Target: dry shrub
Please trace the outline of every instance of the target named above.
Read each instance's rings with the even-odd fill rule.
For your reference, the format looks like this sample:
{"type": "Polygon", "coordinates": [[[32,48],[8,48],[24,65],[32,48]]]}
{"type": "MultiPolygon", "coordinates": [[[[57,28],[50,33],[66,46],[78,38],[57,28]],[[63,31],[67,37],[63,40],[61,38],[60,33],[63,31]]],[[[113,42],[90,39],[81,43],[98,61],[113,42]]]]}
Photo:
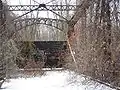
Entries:
{"type": "Polygon", "coordinates": [[[26,66],[24,67],[24,71],[22,72],[25,76],[29,77],[33,76],[31,77],[36,76],[38,76],[39,74],[39,76],[44,74],[43,73],[42,69],[44,65],[45,64],[39,61],[37,62],[31,60],[29,61],[28,61],[26,66]]]}
{"type": "MultiPolygon", "coordinates": [[[[10,78],[12,74],[13,74],[17,73],[14,71],[18,68],[17,67],[15,63],[16,58],[18,51],[17,47],[16,49],[16,45],[14,41],[14,39],[13,41],[10,37],[11,35],[14,31],[15,30],[13,25],[10,24],[10,21],[14,18],[14,14],[13,14],[10,12],[1,11],[0,16],[1,14],[0,21],[0,65],[1,63],[0,68],[0,73],[1,71],[0,76],[1,79],[6,78],[10,78]]],[[[1,10],[6,9],[4,8],[8,8],[6,4],[1,2],[1,10]]]]}
{"type": "MultiPolygon", "coordinates": [[[[120,5],[119,0],[110,0],[112,1],[106,0],[82,0],[89,3],[87,7],[80,8],[84,10],[84,12],[75,25],[74,28],[74,33],[75,39],[72,35],[70,38],[70,40],[73,52],[75,52],[75,54],[74,55],[77,62],[77,72],[81,74],[81,73],[92,77],[92,78],[101,80],[102,81],[110,84],[114,86],[120,86],[120,73],[119,69],[120,65],[119,56],[120,55],[119,51],[120,39],[119,40],[120,34],[120,17],[119,10],[120,8],[119,3],[120,5]]],[[[76,70],[76,63],[75,65],[72,59],[71,61],[71,57],[67,57],[69,62],[69,64],[68,62],[69,68],[76,70]]]]}

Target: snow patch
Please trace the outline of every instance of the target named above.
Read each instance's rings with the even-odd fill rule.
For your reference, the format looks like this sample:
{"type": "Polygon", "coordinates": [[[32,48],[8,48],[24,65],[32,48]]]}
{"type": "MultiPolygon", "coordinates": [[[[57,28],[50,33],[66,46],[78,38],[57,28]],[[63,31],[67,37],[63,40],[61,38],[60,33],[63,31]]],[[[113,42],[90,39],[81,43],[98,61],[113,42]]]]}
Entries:
{"type": "Polygon", "coordinates": [[[83,81],[85,81],[85,78],[81,76],[77,77],[76,79],[78,79],[76,80],[72,80],[76,78],[74,78],[73,79],[71,75],[74,73],[70,74],[70,72],[66,71],[48,71],[45,76],[37,77],[29,78],[25,78],[27,79],[23,78],[12,79],[8,82],[5,82],[2,87],[3,89],[1,90],[113,90],[111,89],[110,88],[105,86],[106,85],[100,85],[100,84],[96,86],[94,83],[89,84],[91,85],[85,84],[83,84],[83,81]]]}

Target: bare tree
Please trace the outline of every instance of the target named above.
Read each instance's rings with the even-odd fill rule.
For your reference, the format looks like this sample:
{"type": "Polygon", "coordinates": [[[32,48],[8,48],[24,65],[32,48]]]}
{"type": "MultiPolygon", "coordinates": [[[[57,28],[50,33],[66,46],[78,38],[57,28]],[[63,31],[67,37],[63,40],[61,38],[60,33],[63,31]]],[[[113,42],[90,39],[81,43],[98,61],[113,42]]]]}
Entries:
{"type": "MultiPolygon", "coordinates": [[[[81,3],[82,4],[80,9],[78,12],[82,11],[81,15],[79,15],[79,19],[75,25],[74,27],[74,31],[72,33],[70,37],[70,41],[72,48],[73,51],[75,52],[74,55],[77,62],[78,69],[77,72],[93,77],[94,79],[98,79],[102,81],[110,84],[114,86],[120,86],[119,77],[120,73],[119,72],[119,45],[120,39],[119,41],[120,27],[120,13],[119,15],[120,4],[119,0],[82,0],[81,3]],[[82,5],[85,3],[87,5],[82,5]]],[[[75,70],[76,68],[75,64],[69,64],[71,65],[69,68],[73,67],[72,70],[75,70]]],[[[74,63],[72,60],[70,61],[74,63]]]]}
{"type": "Polygon", "coordinates": [[[0,82],[1,83],[0,86],[0,88],[5,79],[10,77],[10,73],[13,72],[13,67],[15,70],[15,60],[17,55],[17,51],[19,50],[17,50],[15,42],[11,39],[10,38],[12,33],[13,35],[14,31],[15,30],[13,25],[9,24],[9,23],[13,17],[11,13],[9,12],[5,12],[4,9],[7,8],[7,5],[0,0],[0,80],[3,82],[0,82]],[[10,67],[13,66],[12,68],[10,67]]]}

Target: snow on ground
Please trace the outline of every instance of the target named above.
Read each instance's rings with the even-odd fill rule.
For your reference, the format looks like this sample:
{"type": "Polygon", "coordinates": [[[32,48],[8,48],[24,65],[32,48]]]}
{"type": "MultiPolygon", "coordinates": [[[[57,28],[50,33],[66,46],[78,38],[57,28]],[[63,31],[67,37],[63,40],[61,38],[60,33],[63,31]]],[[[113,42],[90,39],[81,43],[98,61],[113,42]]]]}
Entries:
{"type": "Polygon", "coordinates": [[[12,79],[8,82],[5,82],[2,87],[3,89],[1,90],[113,90],[109,88],[104,85],[101,85],[97,83],[97,87],[95,84],[96,83],[92,83],[88,85],[86,81],[85,83],[85,78],[81,76],[79,76],[79,81],[77,76],[76,80],[77,79],[76,81],[74,76],[71,75],[74,74],[67,71],[49,71],[45,73],[47,74],[45,75],[40,77],[26,78],[26,79],[24,78],[12,79]]]}

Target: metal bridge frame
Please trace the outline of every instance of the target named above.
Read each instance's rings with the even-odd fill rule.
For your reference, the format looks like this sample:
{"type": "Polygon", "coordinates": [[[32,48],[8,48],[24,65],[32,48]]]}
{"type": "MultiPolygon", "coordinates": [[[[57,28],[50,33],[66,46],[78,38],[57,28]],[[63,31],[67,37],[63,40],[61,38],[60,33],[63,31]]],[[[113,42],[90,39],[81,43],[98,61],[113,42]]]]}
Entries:
{"type": "Polygon", "coordinates": [[[79,4],[78,6],[76,5],[49,5],[41,4],[39,5],[8,5],[8,8],[4,9],[4,11],[30,11],[28,12],[13,20],[13,21],[16,31],[18,31],[28,26],[39,24],[42,24],[50,26],[60,30],[61,32],[62,30],[65,34],[68,30],[69,21],[65,18],[62,16],[61,16],[54,11],[76,11],[77,8],[79,8],[79,4]],[[50,11],[64,19],[64,20],[55,19],[49,18],[32,18],[18,19],[21,17],[27,14],[32,12],[33,11],[50,11]]]}
{"type": "MultiPolygon", "coordinates": [[[[38,5],[15,5],[9,6],[8,4],[8,9],[5,10],[8,11],[31,11],[26,13],[27,14],[35,10],[36,11],[50,11],[64,19],[64,20],[55,19],[47,18],[28,18],[20,20],[19,19],[19,18],[15,20],[14,21],[14,22],[16,29],[20,30],[21,29],[26,27],[29,26],[36,24],[42,24],[54,27],[57,29],[59,29],[59,30],[64,32],[68,31],[65,29],[68,29],[68,23],[69,21],[65,18],[62,16],[61,16],[54,11],[76,11],[77,6],[75,5],[49,5],[42,4],[38,5]]],[[[23,13],[22,17],[24,15],[23,13]]]]}
{"type": "MultiPolygon", "coordinates": [[[[46,5],[46,8],[43,7],[41,7],[37,11],[47,11],[47,9],[49,9],[49,10],[53,10],[53,11],[76,11],[79,6],[79,5],[46,5]],[[46,8],[48,8],[46,9],[46,8]]],[[[40,6],[39,5],[8,5],[8,9],[5,9],[5,11],[29,11],[32,10],[40,6]]]]}
{"type": "Polygon", "coordinates": [[[42,24],[50,26],[55,28],[59,30],[64,32],[68,30],[66,30],[68,26],[68,23],[66,21],[57,19],[47,18],[24,18],[26,19],[15,20],[14,23],[16,29],[19,30],[20,30],[28,26],[34,25],[37,24],[42,24]]]}

